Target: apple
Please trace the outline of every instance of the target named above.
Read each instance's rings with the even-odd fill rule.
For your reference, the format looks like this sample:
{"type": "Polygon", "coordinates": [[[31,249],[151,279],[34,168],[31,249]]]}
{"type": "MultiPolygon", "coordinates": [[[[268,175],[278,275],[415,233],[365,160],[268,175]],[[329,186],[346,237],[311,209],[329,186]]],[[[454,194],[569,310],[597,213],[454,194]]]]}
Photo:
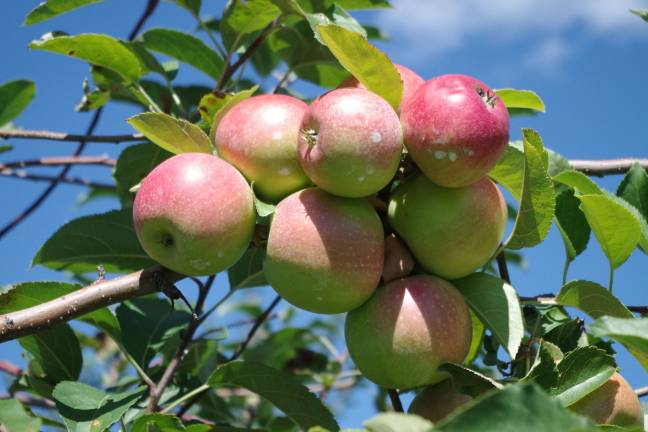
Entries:
{"type": "Polygon", "coordinates": [[[367,90],[355,88],[343,88],[330,91],[316,99],[310,106],[303,119],[298,147],[300,162],[307,175],[316,185],[330,193],[344,197],[362,197],[370,195],[378,191],[388,184],[395,174],[399,165],[402,149],[402,132],[398,116],[389,104],[383,99],[367,90]]]}
{"type": "Polygon", "coordinates": [[[300,100],[287,95],[269,94],[257,96],[241,101],[225,114],[218,124],[215,139],[219,156],[233,165],[253,184],[256,193],[265,200],[275,202],[288,195],[307,186],[310,182],[300,165],[297,153],[297,144],[301,122],[308,105],[300,100]]]}
{"type": "Polygon", "coordinates": [[[611,424],[626,427],[639,427],[643,429],[644,425],[644,418],[641,405],[639,399],[630,385],[619,373],[615,373],[607,382],[574,404],[569,406],[570,409],[577,413],[588,417],[600,424],[611,424]]]}
{"type": "Polygon", "coordinates": [[[405,100],[401,106],[401,117],[406,148],[414,161],[428,178],[437,184],[448,187],[460,187],[470,185],[486,175],[496,164],[508,145],[509,133],[509,117],[507,109],[499,97],[482,82],[466,75],[442,75],[426,82],[415,91],[411,98],[405,100]]]}
{"type": "Polygon", "coordinates": [[[497,186],[488,178],[483,178],[477,182],[468,186],[459,188],[448,188],[435,184],[422,174],[409,178],[392,192],[388,206],[388,216],[390,224],[405,242],[417,261],[428,271],[448,279],[454,279],[466,276],[482,266],[491,258],[500,243],[505,229],[507,217],[507,209],[505,201],[497,186]]]}
{"type": "MultiPolygon", "coordinates": [[[[407,67],[395,63],[395,67],[399,73],[400,76],[403,83],[403,94],[401,103],[413,95],[414,91],[425,82],[423,78],[407,67]]],[[[367,89],[364,85],[358,81],[355,77],[351,76],[342,82],[337,88],[353,87],[367,89]]],[[[398,111],[400,113],[400,106],[398,111]]]]}
{"type": "Polygon", "coordinates": [[[415,397],[412,401],[408,409],[408,414],[415,414],[428,420],[435,423],[441,420],[461,406],[472,400],[472,397],[459,391],[455,386],[451,378],[434,385],[423,388],[415,397]]]}
{"type": "Polygon", "coordinates": [[[382,279],[385,283],[404,277],[410,274],[414,268],[415,262],[410,252],[400,239],[399,240],[393,232],[385,238],[385,252],[382,279]]]}
{"type": "Polygon", "coordinates": [[[211,275],[226,269],[238,261],[247,248],[254,230],[256,217],[252,191],[243,176],[231,165],[215,156],[202,153],[183,153],[166,160],[151,171],[143,181],[136,195],[133,207],[133,217],[136,234],[143,248],[151,257],[162,265],[176,272],[187,275],[211,275]]]}
{"type": "Polygon", "coordinates": [[[438,382],[446,378],[447,374],[437,369],[444,362],[462,362],[469,351],[472,335],[471,320],[466,303],[459,291],[449,282],[431,275],[416,275],[394,281],[380,287],[368,301],[348,314],[345,324],[345,337],[350,356],[359,370],[370,380],[383,387],[402,389],[409,389],[438,382]]]}
{"type": "Polygon", "coordinates": [[[271,286],[290,303],[300,308],[317,313],[332,314],[346,312],[359,306],[369,298],[378,285],[382,273],[384,249],[383,231],[381,222],[375,211],[366,200],[337,197],[316,188],[310,188],[292,194],[278,204],[271,221],[264,267],[266,277],[271,286]]]}

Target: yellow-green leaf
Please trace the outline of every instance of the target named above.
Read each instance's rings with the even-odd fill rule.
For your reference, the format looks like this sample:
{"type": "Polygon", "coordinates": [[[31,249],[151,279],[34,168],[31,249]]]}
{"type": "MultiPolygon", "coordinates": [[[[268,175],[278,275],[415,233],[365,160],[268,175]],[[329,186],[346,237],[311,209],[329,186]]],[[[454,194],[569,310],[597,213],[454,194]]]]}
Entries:
{"type": "Polygon", "coordinates": [[[190,152],[198,152],[212,154],[213,150],[209,137],[197,126],[183,119],[177,119],[162,113],[152,113],[148,112],[137,115],[128,119],[128,123],[134,128],[143,134],[154,143],[166,150],[175,154],[190,152]]]}

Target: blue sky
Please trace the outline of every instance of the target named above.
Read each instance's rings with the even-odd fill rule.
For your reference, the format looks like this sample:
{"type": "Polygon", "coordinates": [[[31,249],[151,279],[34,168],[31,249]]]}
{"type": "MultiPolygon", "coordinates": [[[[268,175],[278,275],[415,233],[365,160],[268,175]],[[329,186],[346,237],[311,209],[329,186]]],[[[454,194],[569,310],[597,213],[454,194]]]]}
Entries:
{"type": "MultiPolygon", "coordinates": [[[[356,13],[361,22],[379,24],[391,37],[391,42],[378,44],[394,61],[408,66],[427,79],[443,73],[463,73],[473,75],[495,88],[508,87],[533,89],[541,95],[547,106],[547,114],[513,119],[511,137],[519,137],[520,127],[532,127],[540,131],[546,145],[572,159],[597,159],[626,156],[647,157],[648,93],[645,76],[648,65],[648,25],[627,11],[633,7],[648,7],[648,2],[609,0],[566,1],[496,0],[485,2],[474,0],[433,1],[395,0],[393,10],[356,13]]],[[[81,97],[81,81],[88,76],[88,68],[83,62],[43,52],[29,52],[27,43],[54,29],[70,33],[103,32],[124,38],[139,15],[144,2],[109,0],[32,27],[21,27],[24,16],[38,1],[4,1],[0,24],[0,83],[25,77],[38,83],[36,100],[16,122],[20,127],[82,133],[91,117],[72,110],[81,97]]],[[[117,208],[118,202],[103,199],[80,207],[77,202],[82,189],[72,186],[61,186],[36,214],[0,242],[0,286],[19,281],[60,279],[64,276],[41,268],[30,269],[30,261],[37,248],[63,223],[78,216],[117,208]]],[[[544,244],[524,253],[529,264],[527,269],[512,268],[512,282],[522,295],[555,292],[559,289],[564,253],[560,238],[554,228],[544,244]]],[[[648,304],[645,268],[648,257],[637,252],[615,274],[615,293],[628,304],[648,304]]],[[[0,225],[10,221],[47,185],[0,177],[1,208],[0,225]]],[[[570,279],[583,278],[606,284],[608,275],[607,261],[592,237],[588,251],[571,266],[570,279]]],[[[75,144],[38,141],[13,141],[14,151],[0,155],[2,161],[71,154],[75,144]]],[[[164,26],[188,30],[196,26],[189,15],[164,1],[149,22],[149,28],[164,26]]],[[[333,398],[343,426],[357,426],[374,411],[367,393],[352,395],[353,409],[344,410],[340,400],[333,398]]],[[[109,105],[96,133],[131,133],[125,119],[136,111],[125,105],[109,105]]],[[[623,375],[635,386],[648,385],[648,376],[621,347],[618,359],[623,375]]],[[[178,81],[214,85],[203,75],[183,65],[178,81]]],[[[116,158],[121,147],[95,143],[86,150],[87,155],[108,154],[116,158]]],[[[0,357],[21,363],[17,343],[1,345],[0,357]]],[[[223,8],[224,1],[203,0],[203,14],[214,15],[223,8]]],[[[74,176],[93,175],[95,179],[109,180],[107,168],[97,176],[97,169],[74,169],[74,176]]],[[[240,296],[255,296],[267,302],[272,292],[267,288],[245,292],[240,296]]],[[[621,177],[610,177],[601,182],[606,188],[614,190],[621,177]]],[[[225,290],[223,277],[217,288],[225,290]]]]}

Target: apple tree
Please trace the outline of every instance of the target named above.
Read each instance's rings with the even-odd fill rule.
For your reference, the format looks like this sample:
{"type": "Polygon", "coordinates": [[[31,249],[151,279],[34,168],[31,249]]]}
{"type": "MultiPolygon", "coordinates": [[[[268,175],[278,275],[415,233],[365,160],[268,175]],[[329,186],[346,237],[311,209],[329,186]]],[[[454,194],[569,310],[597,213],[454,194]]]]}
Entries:
{"type": "MultiPolygon", "coordinates": [[[[20,128],[13,123],[34,97],[35,83],[23,79],[0,84],[0,150],[11,156],[11,140],[28,139],[78,142],[75,152],[65,157],[0,163],[1,174],[35,179],[30,167],[63,166],[33,204],[0,231],[0,239],[33,213],[60,183],[77,183],[89,189],[89,197],[110,196],[115,209],[68,221],[36,250],[32,264],[61,272],[59,280],[16,283],[0,291],[0,343],[18,339],[27,365],[25,369],[0,358],[0,371],[11,379],[0,401],[0,432],[47,431],[340,431],[339,415],[355,407],[341,393],[373,397],[378,415],[363,422],[364,431],[644,431],[644,414],[639,400],[648,390],[632,388],[619,372],[615,351],[626,348],[648,372],[648,306],[627,304],[613,293],[614,273],[632,254],[648,254],[648,160],[571,161],[544,146],[538,131],[509,131],[509,116],[545,111],[543,100],[531,90],[492,89],[477,78],[456,74],[425,78],[403,65],[396,65],[371,42],[382,35],[377,27],[360,24],[349,11],[389,7],[388,0],[229,0],[221,12],[196,0],[173,0],[178,12],[195,18],[196,29],[150,28],[147,24],[160,2],[150,0],[125,40],[113,35],[48,33],[29,47],[88,63],[91,78],[76,109],[93,115],[87,131],[82,135],[20,128]],[[524,249],[541,246],[553,224],[564,240],[563,285],[533,298],[520,296],[507,268],[520,262],[524,249]],[[569,266],[588,246],[601,248],[609,264],[609,284],[569,279],[569,266]],[[115,104],[134,105],[141,112],[125,120],[134,131],[125,135],[94,134],[103,112],[115,104]],[[68,176],[77,165],[112,166],[113,182],[107,185],[68,176]],[[200,70],[212,81],[211,86],[177,84],[179,68],[200,70]],[[85,154],[92,143],[119,143],[121,150],[117,160],[85,154]],[[591,177],[623,174],[616,192],[605,191],[591,177]],[[295,91],[294,82],[308,82],[321,90],[313,100],[295,91]],[[253,289],[261,293],[261,300],[240,295],[253,289]],[[80,374],[91,364],[96,378],[80,374]]],[[[31,11],[23,23],[28,26],[97,2],[93,0],[48,0],[31,11]]]]}

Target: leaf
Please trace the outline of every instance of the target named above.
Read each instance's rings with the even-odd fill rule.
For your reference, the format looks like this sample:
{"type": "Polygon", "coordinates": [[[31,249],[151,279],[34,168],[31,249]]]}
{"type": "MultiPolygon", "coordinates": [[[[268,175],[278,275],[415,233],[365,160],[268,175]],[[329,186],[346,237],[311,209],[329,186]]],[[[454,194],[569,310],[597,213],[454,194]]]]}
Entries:
{"type": "Polygon", "coordinates": [[[128,82],[136,82],[142,74],[140,62],[135,54],[121,42],[107,35],[101,34],[81,34],[74,36],[55,36],[51,34],[47,34],[40,39],[29,44],[29,48],[33,49],[49,51],[81,59],[93,65],[101,66],[116,72],[128,82]]]}
{"type": "Polygon", "coordinates": [[[542,112],[545,113],[545,106],[543,101],[535,92],[528,90],[520,90],[508,88],[503,89],[494,90],[508,109],[519,109],[542,112]]]}
{"type": "Polygon", "coordinates": [[[520,207],[515,222],[513,231],[505,243],[506,247],[512,249],[518,249],[534,246],[542,242],[548,233],[554,216],[555,200],[553,185],[547,173],[548,167],[548,157],[538,133],[529,129],[523,129],[523,139],[525,163],[523,184],[520,201],[520,207]]]}
{"type": "Polygon", "coordinates": [[[338,60],[342,66],[358,79],[367,89],[382,97],[396,110],[400,104],[403,92],[403,85],[399,73],[386,55],[368,42],[366,38],[359,34],[338,25],[318,25],[315,29],[320,38],[338,60]]]}
{"type": "Polygon", "coordinates": [[[382,413],[363,423],[364,426],[371,432],[427,432],[432,431],[433,427],[431,422],[416,415],[408,415],[401,413],[382,413]]]}
{"type": "Polygon", "coordinates": [[[213,387],[225,385],[239,386],[258,394],[269,401],[301,427],[305,429],[314,426],[321,426],[334,432],[339,430],[339,426],[323,403],[305,387],[295,380],[292,375],[269,367],[259,363],[239,361],[234,361],[218,367],[207,383],[213,387]]]}
{"type": "Polygon", "coordinates": [[[201,0],[172,0],[173,2],[174,3],[183,8],[197,15],[199,14],[201,7],[201,0]]]}
{"type": "Polygon", "coordinates": [[[583,280],[578,280],[570,282],[561,288],[560,292],[556,298],[556,302],[561,305],[574,307],[586,313],[594,319],[607,315],[620,318],[633,318],[633,314],[626,308],[624,304],[605,288],[594,282],[583,280]]]}
{"type": "Polygon", "coordinates": [[[571,187],[581,194],[601,194],[602,192],[598,185],[583,173],[573,170],[567,170],[557,174],[553,178],[553,180],[571,187]]]}
{"type": "Polygon", "coordinates": [[[548,154],[549,163],[549,167],[548,169],[549,175],[553,177],[563,171],[571,170],[571,165],[568,159],[563,156],[555,151],[548,148],[545,148],[548,154]]]}
{"type": "Polygon", "coordinates": [[[82,383],[76,382],[61,382],[54,389],[52,396],[56,403],[57,408],[69,431],[80,432],[103,432],[122,417],[130,407],[134,405],[146,392],[142,387],[120,393],[107,393],[82,383]]]}
{"type": "Polygon", "coordinates": [[[464,365],[468,365],[474,361],[479,354],[483,339],[484,335],[485,327],[481,321],[471,309],[470,313],[472,325],[472,330],[471,345],[468,353],[464,361],[464,365]]]}
{"type": "MultiPolygon", "coordinates": [[[[648,220],[648,175],[643,167],[639,163],[635,163],[625,176],[619,185],[616,194],[635,208],[639,214],[639,218],[643,226],[648,220]]],[[[643,247],[644,252],[648,254],[648,248],[643,247]]],[[[644,237],[647,235],[644,232],[644,237]]]]}
{"type": "Polygon", "coordinates": [[[151,141],[169,152],[176,154],[188,152],[198,152],[212,154],[213,150],[209,137],[197,126],[183,119],[176,119],[166,114],[147,112],[131,117],[127,120],[130,125],[143,134],[151,141]]]}
{"type": "Polygon", "coordinates": [[[169,29],[160,28],[157,28],[146,31],[141,37],[145,47],[151,50],[156,51],[174,58],[184,63],[188,64],[205,73],[214,79],[218,79],[223,69],[224,65],[223,61],[219,55],[202,41],[196,37],[189,34],[169,29]]]}
{"type": "Polygon", "coordinates": [[[263,270],[263,263],[265,256],[265,252],[262,248],[250,247],[239,260],[235,265],[228,269],[228,274],[229,284],[232,291],[244,288],[248,288],[267,285],[267,283],[263,270]]]}
{"type": "MultiPolygon", "coordinates": [[[[552,344],[543,340],[538,351],[538,355],[536,360],[526,376],[521,379],[522,382],[535,383],[547,391],[558,385],[559,373],[554,359],[551,353],[551,348],[549,348],[552,344]]],[[[559,348],[552,346],[557,350],[559,351],[559,348]]]]}
{"type": "Polygon", "coordinates": [[[619,318],[604,316],[591,323],[588,327],[589,333],[596,337],[609,337],[625,345],[647,372],[648,370],[648,318],[619,318]]]}
{"type": "Polygon", "coordinates": [[[137,419],[132,426],[131,432],[183,432],[187,431],[182,422],[179,418],[173,415],[169,414],[151,413],[153,414],[147,414],[137,419]]]}
{"type": "Polygon", "coordinates": [[[499,278],[485,273],[475,273],[464,278],[452,282],[458,288],[474,312],[480,320],[493,334],[498,341],[505,347],[511,358],[515,358],[524,334],[524,329],[521,309],[515,289],[499,278]]]}
{"type": "Polygon", "coordinates": [[[27,351],[31,353],[36,361],[38,361],[47,377],[56,382],[67,380],[78,380],[82,365],[82,358],[80,345],[78,339],[69,325],[65,323],[60,323],[53,327],[25,337],[19,338],[20,345],[27,351]]]}
{"type": "Polygon", "coordinates": [[[648,22],[648,9],[630,9],[630,13],[631,12],[636,15],[643,19],[644,21],[648,22]]]}
{"type": "Polygon", "coordinates": [[[204,121],[211,126],[214,132],[221,118],[233,107],[240,102],[252,96],[257,90],[259,86],[255,85],[254,87],[235,93],[228,93],[221,95],[217,95],[213,93],[208,93],[201,98],[199,105],[199,111],[204,121]]]}
{"type": "Polygon", "coordinates": [[[122,328],[129,330],[122,335],[123,345],[137,363],[142,367],[147,368],[151,360],[171,338],[185,328],[191,318],[187,311],[173,310],[168,301],[157,298],[141,298],[131,300],[120,304],[116,311],[117,318],[122,328]]]}
{"type": "Polygon", "coordinates": [[[503,385],[493,379],[474,370],[459,364],[451,363],[446,363],[440,366],[440,370],[447,372],[452,376],[453,384],[458,388],[470,394],[476,395],[490,390],[503,388],[503,385]]]}
{"type": "Polygon", "coordinates": [[[571,412],[565,408],[556,400],[551,398],[533,384],[517,384],[507,386],[502,390],[478,399],[440,422],[433,430],[443,432],[482,432],[487,431],[510,432],[557,432],[577,432],[594,431],[594,425],[587,419],[571,412]]]}
{"type": "Polygon", "coordinates": [[[524,150],[522,142],[517,141],[515,142],[510,142],[505,152],[500,159],[495,167],[491,171],[488,175],[508,190],[515,199],[519,201],[522,195],[524,178],[525,164],[524,150]]]}
{"type": "Polygon", "coordinates": [[[41,3],[29,12],[22,24],[26,26],[42,22],[57,16],[71,11],[78,8],[94,3],[100,2],[103,0],[48,0],[41,3]]]}
{"type": "Polygon", "coordinates": [[[39,432],[41,425],[41,420],[29,414],[19,401],[15,399],[0,399],[0,425],[7,432],[39,432]]]}
{"type": "Polygon", "coordinates": [[[614,200],[611,195],[591,194],[589,195],[580,195],[581,207],[593,232],[610,263],[611,268],[615,269],[625,262],[641,240],[642,228],[636,217],[623,205],[619,202],[614,200]]]}
{"type": "MultiPolygon", "coordinates": [[[[0,293],[0,314],[4,314],[24,309],[58,298],[82,288],[78,285],[61,282],[25,282],[5,287],[0,293]]],[[[109,308],[102,308],[89,313],[77,318],[104,331],[117,341],[119,341],[121,332],[118,321],[109,308]]]]}
{"type": "Polygon", "coordinates": [[[135,144],[125,149],[120,155],[117,161],[113,174],[122,206],[127,207],[131,207],[135,195],[130,192],[130,188],[142,181],[158,164],[172,156],[173,155],[158,146],[148,143],[143,144],[135,144]]]}
{"type": "Polygon", "coordinates": [[[559,374],[558,386],[552,390],[551,394],[555,396],[564,406],[570,406],[601,386],[616,372],[616,366],[613,357],[609,355],[604,351],[593,346],[586,346],[588,347],[579,348],[567,354],[557,367],[559,374]]]}
{"type": "Polygon", "coordinates": [[[591,230],[583,212],[580,208],[580,201],[574,194],[573,190],[566,188],[556,195],[556,200],[555,217],[556,225],[561,235],[566,251],[568,263],[569,263],[585,250],[589,241],[591,230]]]}
{"type": "Polygon", "coordinates": [[[0,127],[7,124],[20,115],[31,102],[35,94],[36,88],[35,84],[31,81],[25,80],[14,80],[6,83],[0,86],[0,127]]]}
{"type": "Polygon", "coordinates": [[[281,10],[270,0],[232,0],[228,5],[223,14],[220,24],[220,32],[222,36],[225,48],[232,53],[245,41],[244,36],[261,30],[267,26],[281,14],[281,10]]]}
{"type": "Polygon", "coordinates": [[[132,220],[132,211],[127,209],[83,217],[71,221],[64,225],[51,237],[47,240],[34,257],[32,265],[39,264],[52,269],[69,271],[77,273],[95,272],[98,265],[103,265],[106,271],[110,273],[127,273],[139,270],[155,264],[143,250],[136,236],[132,220]]]}
{"type": "Polygon", "coordinates": [[[324,13],[306,14],[305,17],[315,31],[315,36],[319,42],[324,44],[315,28],[319,25],[325,25],[334,24],[361,35],[365,38],[367,38],[367,33],[362,25],[351,15],[344,9],[337,4],[335,4],[324,13]]]}

